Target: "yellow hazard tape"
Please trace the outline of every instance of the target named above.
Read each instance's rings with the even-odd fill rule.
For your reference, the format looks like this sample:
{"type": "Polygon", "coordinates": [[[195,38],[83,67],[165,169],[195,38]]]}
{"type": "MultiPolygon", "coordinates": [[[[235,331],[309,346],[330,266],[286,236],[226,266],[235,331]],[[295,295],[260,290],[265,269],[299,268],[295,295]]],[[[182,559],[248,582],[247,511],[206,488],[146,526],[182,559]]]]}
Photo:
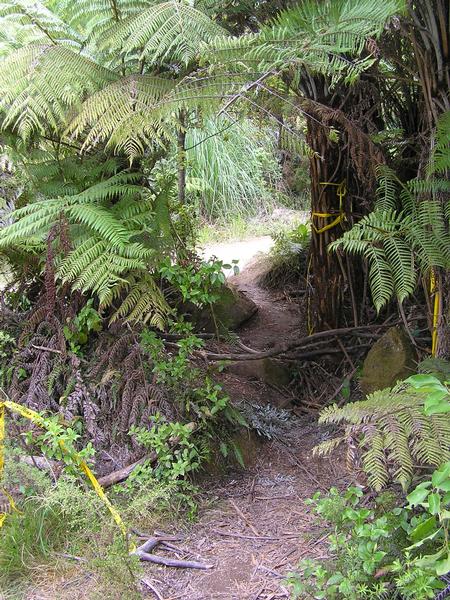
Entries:
{"type": "Polygon", "coordinates": [[[343,199],[347,192],[346,183],[344,179],[341,183],[324,182],[320,182],[320,185],[328,185],[337,187],[336,193],[339,198],[339,212],[336,216],[336,213],[330,213],[312,212],[312,218],[319,218],[324,219],[328,218],[335,217],[332,222],[320,228],[316,227],[312,221],[312,226],[314,230],[318,235],[328,230],[333,228],[343,221],[346,217],[345,213],[343,209],[343,199]]]}
{"type": "MultiPolygon", "coordinates": [[[[75,464],[86,476],[96,493],[106,506],[111,514],[115,522],[118,526],[125,538],[127,535],[126,527],[120,515],[111,503],[91,470],[85,461],[76,453],[70,453],[61,439],[59,444],[63,452],[71,457],[75,464]]],[[[4,465],[4,455],[5,423],[6,409],[18,414],[30,420],[35,424],[42,428],[46,428],[45,420],[39,414],[32,410],[19,404],[9,401],[4,401],[0,403],[0,482],[2,478],[4,465]]],[[[12,510],[18,511],[11,496],[5,491],[3,491],[9,502],[12,510]]],[[[6,513],[0,513],[0,528],[6,517],[6,513]]]]}
{"type": "Polygon", "coordinates": [[[433,308],[432,331],[432,356],[436,356],[437,345],[438,341],[438,325],[440,306],[440,296],[439,291],[437,288],[435,272],[431,269],[430,282],[430,295],[433,296],[434,294],[433,308]]]}

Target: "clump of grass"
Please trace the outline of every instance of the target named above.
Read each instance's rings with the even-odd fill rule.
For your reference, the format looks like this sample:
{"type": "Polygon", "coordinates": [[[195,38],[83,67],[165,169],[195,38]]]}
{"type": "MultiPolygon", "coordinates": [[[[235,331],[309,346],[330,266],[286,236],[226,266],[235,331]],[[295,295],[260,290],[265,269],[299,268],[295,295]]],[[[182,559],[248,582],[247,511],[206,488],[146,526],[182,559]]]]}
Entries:
{"type": "MultiPolygon", "coordinates": [[[[21,451],[17,449],[8,449],[2,486],[13,492],[20,513],[9,513],[0,532],[0,596],[10,599],[22,598],[30,585],[39,587],[42,572],[49,575],[42,582],[43,588],[52,587],[52,578],[57,589],[61,586],[61,579],[69,567],[73,576],[89,577],[89,598],[107,600],[132,600],[141,598],[138,585],[142,570],[137,558],[130,556],[126,541],[121,535],[107,510],[94,491],[84,485],[74,476],[62,474],[57,482],[48,474],[18,460],[21,451]],[[82,559],[79,563],[63,556],[74,556],[82,559]]],[[[166,485],[158,481],[148,482],[142,485],[136,485],[130,490],[123,486],[114,488],[108,494],[127,526],[148,532],[164,527],[164,523],[173,521],[177,514],[184,515],[194,502],[180,493],[176,483],[166,485]]],[[[61,597],[58,589],[55,597],[61,597]]]]}
{"type": "Polygon", "coordinates": [[[200,214],[207,219],[228,221],[240,214],[243,219],[262,213],[269,214],[276,203],[276,188],[281,182],[281,173],[276,154],[275,136],[268,130],[261,130],[249,119],[241,120],[227,128],[230,123],[224,118],[207,120],[201,128],[189,130],[186,140],[187,154],[188,193],[199,206],[200,214]]]}
{"type": "Polygon", "coordinates": [[[56,550],[62,545],[65,532],[65,524],[58,513],[39,504],[35,499],[31,498],[23,503],[21,514],[13,513],[8,516],[2,528],[2,536],[0,552],[0,584],[2,588],[27,577],[38,563],[48,560],[52,552],[56,550]]]}

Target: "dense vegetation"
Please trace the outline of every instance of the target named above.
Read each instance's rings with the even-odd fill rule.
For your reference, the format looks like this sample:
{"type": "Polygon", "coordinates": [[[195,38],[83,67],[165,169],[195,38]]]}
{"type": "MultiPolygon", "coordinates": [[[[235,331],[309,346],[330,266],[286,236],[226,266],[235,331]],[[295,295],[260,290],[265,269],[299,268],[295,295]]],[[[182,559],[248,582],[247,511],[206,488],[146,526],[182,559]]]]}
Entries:
{"type": "MultiPolygon", "coordinates": [[[[0,5],[0,394],[0,501],[0,585],[19,598],[34,567],[61,550],[84,556],[103,582],[102,597],[138,597],[139,561],[129,527],[154,527],[171,512],[194,519],[198,490],[194,476],[212,461],[245,467],[236,432],[260,427],[241,413],[220,382],[222,359],[253,360],[258,352],[241,344],[217,306],[226,294],[223,262],[202,259],[198,240],[216,230],[273,233],[272,268],[262,279],[265,288],[284,289],[302,303],[310,337],[296,346],[321,354],[312,344],[328,331],[349,334],[394,322],[403,325],[417,353],[417,375],[364,397],[351,380],[359,368],[343,347],[344,360],[352,365],[352,376],[324,360],[320,368],[341,378],[344,404],[321,405],[320,423],[334,424],[333,437],[316,448],[323,455],[345,445],[354,472],[365,473],[366,495],[359,486],[310,500],[319,518],[330,530],[328,558],[322,565],[308,560],[288,576],[292,598],[393,598],[406,599],[445,598],[450,592],[449,520],[450,516],[450,255],[450,11],[446,0],[305,0],[297,1],[133,0],[7,0],[0,5]],[[301,209],[310,207],[309,225],[279,226],[273,209],[301,209]],[[80,483],[92,480],[91,466],[114,502],[80,483]],[[118,464],[134,466],[125,476],[114,476],[118,464]],[[42,455],[48,458],[49,473],[35,468],[42,455]]],[[[294,345],[277,353],[287,358],[294,345]]]]}

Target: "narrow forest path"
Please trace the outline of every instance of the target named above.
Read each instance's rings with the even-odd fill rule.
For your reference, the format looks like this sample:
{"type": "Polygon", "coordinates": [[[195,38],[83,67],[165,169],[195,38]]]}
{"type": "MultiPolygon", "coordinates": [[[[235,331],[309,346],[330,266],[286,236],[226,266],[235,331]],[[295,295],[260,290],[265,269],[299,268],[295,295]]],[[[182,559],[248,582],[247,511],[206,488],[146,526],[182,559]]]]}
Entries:
{"type": "MultiPolygon", "coordinates": [[[[248,441],[250,461],[245,470],[240,469],[221,476],[213,473],[200,481],[201,495],[198,521],[186,530],[180,543],[183,558],[199,560],[214,566],[209,570],[177,570],[154,566],[146,567],[147,578],[159,591],[163,600],[271,600],[290,597],[283,580],[303,557],[319,557],[324,554],[323,535],[304,501],[318,490],[324,491],[333,485],[344,485],[345,469],[341,463],[312,457],[312,449],[322,438],[313,416],[299,417],[286,411],[287,419],[273,439],[264,441],[253,434],[248,441]]],[[[258,313],[238,332],[242,342],[258,349],[267,348],[293,335],[302,325],[301,310],[277,292],[269,292],[258,285],[258,261],[252,257],[242,272],[230,280],[258,304],[258,313]]],[[[255,402],[262,406],[280,403],[278,390],[238,373],[225,375],[222,383],[235,402],[255,402]]],[[[178,533],[175,524],[172,533],[178,533]]]]}

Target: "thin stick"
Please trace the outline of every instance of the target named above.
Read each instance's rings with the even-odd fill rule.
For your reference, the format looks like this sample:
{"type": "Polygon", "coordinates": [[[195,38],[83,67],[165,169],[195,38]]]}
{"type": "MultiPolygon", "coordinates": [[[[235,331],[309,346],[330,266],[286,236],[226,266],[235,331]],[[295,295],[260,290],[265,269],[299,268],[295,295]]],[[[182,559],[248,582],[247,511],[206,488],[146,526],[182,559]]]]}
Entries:
{"type": "Polygon", "coordinates": [[[232,505],[236,512],[243,521],[245,523],[246,523],[251,530],[255,535],[255,536],[259,536],[260,534],[259,533],[249,520],[243,513],[232,498],[229,499],[231,505],[232,505]]]}
{"type": "Polygon", "coordinates": [[[290,538],[298,538],[298,535],[292,535],[280,537],[263,536],[257,535],[259,536],[252,536],[235,533],[229,532],[221,531],[217,529],[211,529],[211,531],[219,535],[227,537],[232,537],[240,539],[256,540],[265,541],[279,541],[283,539],[290,538]]]}
{"type": "Polygon", "coordinates": [[[32,344],[31,345],[32,347],[36,349],[48,352],[59,354],[63,354],[64,353],[60,350],[48,347],[32,344]]]}
{"type": "Polygon", "coordinates": [[[164,600],[162,596],[157,589],[157,588],[146,579],[145,578],[141,578],[140,580],[141,584],[142,584],[150,589],[154,594],[158,600],[164,600]]]}

